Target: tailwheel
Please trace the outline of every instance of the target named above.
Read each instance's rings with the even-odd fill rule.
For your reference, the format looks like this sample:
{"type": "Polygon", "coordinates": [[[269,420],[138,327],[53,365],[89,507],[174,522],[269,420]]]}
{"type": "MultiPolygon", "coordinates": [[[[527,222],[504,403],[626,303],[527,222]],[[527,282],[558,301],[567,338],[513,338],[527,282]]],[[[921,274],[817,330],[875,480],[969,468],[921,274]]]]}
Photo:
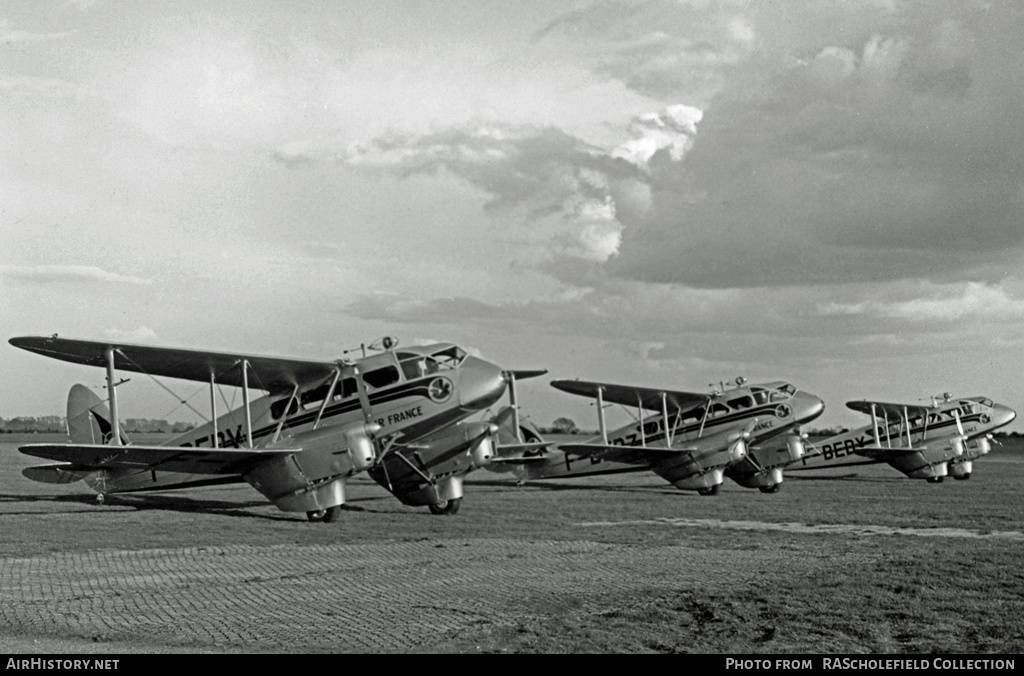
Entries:
{"type": "Polygon", "coordinates": [[[437,504],[428,506],[431,513],[437,515],[453,515],[457,513],[461,504],[461,498],[457,498],[455,499],[447,500],[437,504]]]}
{"type": "Polygon", "coordinates": [[[720,484],[717,484],[708,488],[699,489],[697,494],[704,496],[718,496],[720,488],[720,484]]]}
{"type": "Polygon", "coordinates": [[[773,494],[779,492],[781,488],[781,484],[772,484],[774,485],[761,487],[759,488],[760,492],[773,494]]]}

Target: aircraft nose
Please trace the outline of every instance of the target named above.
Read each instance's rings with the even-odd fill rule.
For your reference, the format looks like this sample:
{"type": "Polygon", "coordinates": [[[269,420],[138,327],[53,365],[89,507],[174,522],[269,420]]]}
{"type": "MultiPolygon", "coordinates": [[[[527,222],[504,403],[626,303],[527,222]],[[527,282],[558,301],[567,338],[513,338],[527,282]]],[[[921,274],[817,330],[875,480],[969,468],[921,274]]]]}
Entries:
{"type": "Polygon", "coordinates": [[[1003,426],[1008,424],[1016,418],[1016,412],[1010,408],[996,403],[993,408],[994,417],[998,423],[999,426],[1003,426]]]}
{"type": "Polygon", "coordinates": [[[817,396],[801,390],[798,390],[794,397],[795,412],[795,416],[799,423],[805,423],[815,419],[823,413],[825,405],[823,400],[817,396]]]}
{"type": "Polygon", "coordinates": [[[484,410],[499,400],[504,393],[507,385],[501,368],[496,365],[481,359],[471,356],[466,358],[461,367],[460,386],[460,400],[462,408],[472,410],[484,410]]]}

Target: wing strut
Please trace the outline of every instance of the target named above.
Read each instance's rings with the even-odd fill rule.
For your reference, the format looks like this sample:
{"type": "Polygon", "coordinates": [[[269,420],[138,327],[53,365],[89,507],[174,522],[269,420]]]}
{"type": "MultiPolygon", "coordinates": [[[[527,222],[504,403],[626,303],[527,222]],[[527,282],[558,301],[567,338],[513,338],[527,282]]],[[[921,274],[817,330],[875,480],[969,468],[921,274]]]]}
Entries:
{"type": "Polygon", "coordinates": [[[120,429],[117,403],[116,390],[114,382],[114,370],[115,364],[114,349],[111,345],[105,348],[105,353],[107,364],[107,378],[109,405],[111,415],[112,433],[110,444],[116,446],[121,446],[120,429]]]}
{"type": "Polygon", "coordinates": [[[333,394],[341,374],[340,368],[336,367],[335,370],[332,382],[320,407],[312,427],[313,431],[318,428],[322,417],[328,405],[332,401],[333,394]]]}
{"type": "Polygon", "coordinates": [[[875,447],[881,448],[881,443],[879,434],[878,429],[878,424],[876,412],[876,405],[872,402],[871,407],[872,425],[875,443],[875,447]]]}
{"type": "Polygon", "coordinates": [[[661,394],[662,408],[663,422],[666,433],[667,446],[671,448],[673,439],[673,433],[674,429],[670,427],[667,405],[667,394],[663,392],[661,394]]]}
{"type": "Polygon", "coordinates": [[[520,421],[519,410],[517,401],[516,386],[516,379],[514,371],[505,371],[508,386],[509,398],[509,402],[512,409],[512,423],[516,438],[519,443],[523,443],[522,433],[520,427],[520,421]]]}
{"type": "Polygon", "coordinates": [[[637,397],[638,413],[641,442],[641,446],[647,447],[646,446],[644,417],[641,394],[637,391],[637,397]]]}
{"type": "Polygon", "coordinates": [[[241,363],[242,369],[242,384],[243,406],[245,410],[246,426],[247,442],[248,448],[253,449],[252,432],[252,424],[249,395],[248,382],[248,375],[247,375],[249,363],[248,359],[243,359],[241,363]]]}
{"type": "Polygon", "coordinates": [[[908,410],[907,406],[904,406],[903,409],[905,425],[906,425],[906,438],[907,448],[912,447],[911,438],[911,429],[908,410]]]}
{"type": "Polygon", "coordinates": [[[292,391],[280,420],[272,438],[272,443],[276,442],[279,438],[281,432],[286,421],[293,401],[297,401],[297,397],[299,390],[299,385],[295,384],[292,391]]]}
{"type": "Polygon", "coordinates": [[[605,417],[603,399],[603,386],[598,386],[597,391],[597,404],[599,424],[599,428],[602,440],[606,446],[608,443],[607,429],[605,417]]]}
{"type": "Polygon", "coordinates": [[[215,374],[211,368],[210,379],[210,396],[211,406],[212,424],[213,426],[211,440],[212,440],[213,448],[219,448],[217,413],[216,398],[216,391],[215,374]]]}

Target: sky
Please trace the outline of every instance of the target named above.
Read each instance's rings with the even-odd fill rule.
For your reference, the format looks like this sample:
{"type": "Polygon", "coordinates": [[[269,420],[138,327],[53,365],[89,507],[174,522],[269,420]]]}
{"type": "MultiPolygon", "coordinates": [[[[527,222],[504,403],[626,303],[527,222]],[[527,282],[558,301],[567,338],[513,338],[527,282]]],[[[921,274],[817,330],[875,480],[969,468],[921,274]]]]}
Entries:
{"type": "MultiPolygon", "coordinates": [[[[450,340],[509,369],[548,368],[548,376],[518,384],[523,413],[542,426],[563,415],[594,428],[597,419],[587,402],[551,389],[550,379],[571,378],[701,392],[742,375],[752,381],[787,380],[827,401],[819,426],[864,424],[844,403],[863,399],[915,403],[939,394],[984,395],[1024,412],[1024,104],[1024,4],[1010,0],[836,0],[372,1],[0,0],[0,317],[5,336],[48,335],[326,360],[387,334],[405,345],[450,340]]],[[[70,384],[102,385],[104,372],[46,359],[4,344],[0,361],[0,417],[61,414],[70,384]]],[[[172,398],[157,403],[144,376],[132,377],[138,397],[121,396],[122,416],[183,419],[172,398]]]]}

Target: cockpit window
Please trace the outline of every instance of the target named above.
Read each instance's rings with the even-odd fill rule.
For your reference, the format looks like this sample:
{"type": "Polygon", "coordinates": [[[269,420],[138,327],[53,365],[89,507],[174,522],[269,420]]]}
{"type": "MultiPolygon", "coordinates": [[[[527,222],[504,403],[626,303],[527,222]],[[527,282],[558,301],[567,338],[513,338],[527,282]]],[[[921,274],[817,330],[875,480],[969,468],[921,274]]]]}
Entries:
{"type": "Polygon", "coordinates": [[[438,370],[449,370],[457,368],[467,356],[467,352],[456,346],[439,351],[431,355],[432,360],[438,365],[438,370]]]}
{"type": "Polygon", "coordinates": [[[785,384],[778,387],[771,393],[771,401],[779,401],[787,399],[794,395],[796,391],[795,387],[790,384],[785,384]]]}
{"type": "Polygon", "coordinates": [[[982,405],[991,408],[994,404],[994,403],[991,399],[985,398],[983,398],[978,402],[982,405]]]}

